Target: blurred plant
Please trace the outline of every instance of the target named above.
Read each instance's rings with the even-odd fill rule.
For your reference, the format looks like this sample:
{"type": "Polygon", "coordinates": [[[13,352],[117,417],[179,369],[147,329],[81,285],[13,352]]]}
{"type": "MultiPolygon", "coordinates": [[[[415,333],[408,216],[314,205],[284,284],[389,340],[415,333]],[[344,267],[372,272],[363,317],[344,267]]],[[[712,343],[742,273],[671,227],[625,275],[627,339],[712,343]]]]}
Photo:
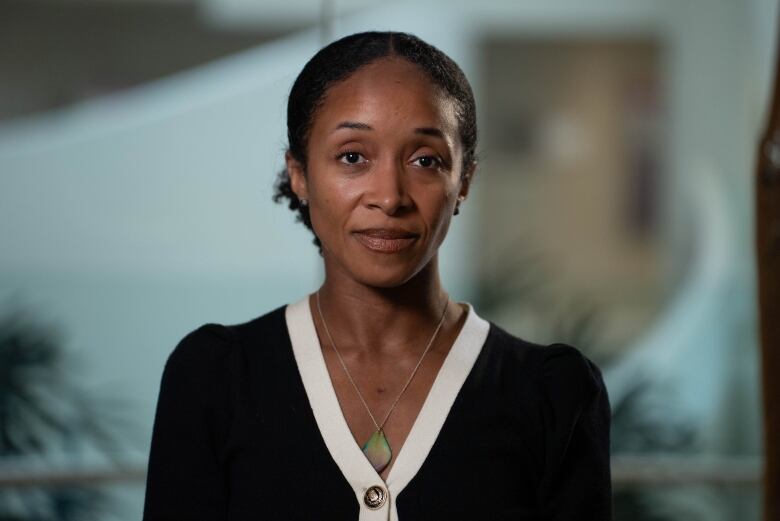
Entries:
{"type": "MultiPolygon", "coordinates": [[[[30,313],[18,309],[0,315],[0,460],[36,461],[45,462],[75,454],[98,453],[116,464],[121,432],[127,429],[128,423],[121,415],[121,404],[103,397],[97,397],[78,385],[65,357],[61,333],[58,329],[34,319],[30,313]]],[[[6,487],[0,490],[0,521],[60,521],[102,519],[109,505],[108,497],[96,487],[80,486],[21,488],[6,487]]]]}
{"type": "MultiPolygon", "coordinates": [[[[611,449],[614,454],[661,454],[665,455],[694,453],[697,445],[697,429],[693,423],[674,418],[666,404],[673,403],[672,390],[655,388],[642,379],[636,381],[622,399],[612,404],[611,449]]],[[[712,520],[710,513],[717,500],[706,491],[693,487],[673,489],[661,487],[641,487],[619,488],[613,491],[614,519],[619,520],[664,521],[681,521],[712,520]],[[685,499],[685,505],[680,501],[681,497],[685,499]]]]}
{"type": "Polygon", "coordinates": [[[493,318],[499,321],[513,332],[529,340],[540,342],[551,341],[568,343],[575,346],[601,366],[609,364],[611,359],[602,353],[615,351],[604,346],[607,342],[602,332],[606,323],[607,311],[586,297],[563,293],[555,284],[555,278],[550,271],[548,260],[543,252],[531,250],[523,245],[528,240],[520,236],[513,242],[506,245],[491,264],[480,269],[474,304],[487,318],[493,318]],[[512,324],[497,319],[501,316],[506,317],[507,310],[514,317],[530,316],[535,318],[532,328],[535,338],[531,339],[512,324]]]}
{"type": "Polygon", "coordinates": [[[692,423],[679,420],[675,421],[663,403],[671,403],[674,399],[670,389],[661,390],[654,388],[647,382],[641,379],[634,382],[631,388],[621,400],[611,405],[612,411],[612,448],[614,452],[631,454],[662,453],[689,453],[695,451],[697,444],[697,430],[692,423]]]}

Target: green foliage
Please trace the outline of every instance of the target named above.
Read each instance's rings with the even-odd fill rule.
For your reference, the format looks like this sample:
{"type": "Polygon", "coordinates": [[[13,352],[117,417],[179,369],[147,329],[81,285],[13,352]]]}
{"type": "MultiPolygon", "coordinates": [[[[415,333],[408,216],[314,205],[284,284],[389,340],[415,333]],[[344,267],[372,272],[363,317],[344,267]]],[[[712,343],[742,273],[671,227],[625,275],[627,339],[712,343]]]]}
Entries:
{"type": "MultiPolygon", "coordinates": [[[[0,469],[10,461],[40,462],[44,464],[54,458],[91,451],[101,453],[113,461],[120,446],[118,433],[129,425],[122,417],[121,404],[94,395],[80,386],[66,359],[60,330],[35,319],[31,313],[18,309],[0,316],[0,469]]],[[[5,487],[0,490],[0,521],[85,521],[102,519],[110,505],[107,496],[98,488],[89,486],[63,485],[55,487],[5,487]]]]}

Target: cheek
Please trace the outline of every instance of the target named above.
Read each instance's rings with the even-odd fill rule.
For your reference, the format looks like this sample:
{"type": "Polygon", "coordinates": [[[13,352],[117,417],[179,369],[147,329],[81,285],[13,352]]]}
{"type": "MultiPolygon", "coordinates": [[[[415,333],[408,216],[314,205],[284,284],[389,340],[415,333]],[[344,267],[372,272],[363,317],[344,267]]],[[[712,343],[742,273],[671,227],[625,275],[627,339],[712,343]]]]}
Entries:
{"type": "MultiPolygon", "coordinates": [[[[342,181],[325,183],[320,181],[310,184],[309,190],[312,220],[312,224],[318,236],[338,233],[331,230],[342,229],[348,221],[354,206],[354,202],[360,195],[350,186],[342,181]]],[[[327,172],[317,172],[321,175],[318,179],[327,178],[327,172]]]]}
{"type": "Polygon", "coordinates": [[[448,201],[442,205],[442,211],[439,217],[439,221],[438,226],[441,234],[446,234],[447,231],[452,219],[452,211],[451,206],[449,201],[448,201]]]}
{"type": "Polygon", "coordinates": [[[456,201],[458,193],[458,187],[448,183],[448,186],[445,187],[437,192],[433,203],[436,207],[438,212],[442,218],[448,217],[448,216],[456,201]]]}
{"type": "Polygon", "coordinates": [[[316,195],[316,203],[319,209],[325,214],[334,216],[339,215],[346,217],[345,212],[348,212],[354,205],[356,200],[359,200],[359,193],[351,186],[348,183],[340,182],[319,186],[316,195]]]}
{"type": "Polygon", "coordinates": [[[430,228],[430,232],[437,242],[447,231],[451,220],[456,194],[454,190],[446,190],[431,195],[426,204],[426,220],[430,228]]]}

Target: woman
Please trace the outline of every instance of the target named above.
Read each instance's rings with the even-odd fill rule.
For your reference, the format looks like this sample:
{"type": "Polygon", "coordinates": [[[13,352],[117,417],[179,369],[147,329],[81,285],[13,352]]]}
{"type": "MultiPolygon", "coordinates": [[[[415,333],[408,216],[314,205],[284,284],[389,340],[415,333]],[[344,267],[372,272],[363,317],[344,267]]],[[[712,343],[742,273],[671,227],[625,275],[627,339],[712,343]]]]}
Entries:
{"type": "Polygon", "coordinates": [[[229,326],[208,324],[187,335],[171,354],[164,372],[152,440],[144,519],[317,520],[604,520],[610,518],[609,403],[598,369],[574,348],[560,344],[543,347],[520,340],[479,317],[470,304],[453,302],[440,284],[437,255],[452,218],[466,198],[475,172],[476,113],[470,86],[458,66],[439,50],[409,34],[372,32],[352,35],[326,46],[307,63],[292,88],[288,105],[289,152],[276,192],[313,232],[325,265],[325,282],[314,294],[244,324],[229,326]]]}

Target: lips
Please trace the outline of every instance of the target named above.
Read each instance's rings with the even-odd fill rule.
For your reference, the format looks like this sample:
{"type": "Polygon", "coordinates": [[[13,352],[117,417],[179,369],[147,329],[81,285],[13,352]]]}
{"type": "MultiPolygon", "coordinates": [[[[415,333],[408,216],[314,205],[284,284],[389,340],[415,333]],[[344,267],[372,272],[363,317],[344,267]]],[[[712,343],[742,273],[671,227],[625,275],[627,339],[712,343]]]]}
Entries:
{"type": "Polygon", "coordinates": [[[353,232],[353,235],[363,246],[372,251],[380,253],[397,253],[409,247],[415,242],[419,235],[410,231],[398,228],[371,228],[353,232]]]}

